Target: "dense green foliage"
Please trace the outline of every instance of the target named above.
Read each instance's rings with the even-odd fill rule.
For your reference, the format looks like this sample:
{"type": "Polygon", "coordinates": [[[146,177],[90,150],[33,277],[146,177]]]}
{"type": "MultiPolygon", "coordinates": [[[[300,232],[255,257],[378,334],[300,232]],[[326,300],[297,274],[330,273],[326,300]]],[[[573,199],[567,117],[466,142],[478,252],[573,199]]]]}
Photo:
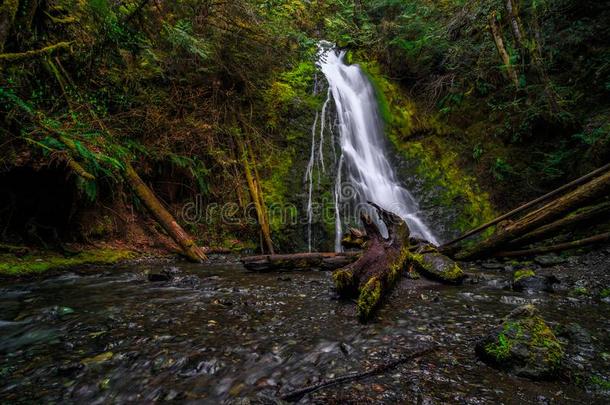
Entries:
{"type": "MultiPolygon", "coordinates": [[[[350,50],[349,59],[368,68],[388,103],[383,110],[392,142],[402,155],[418,164],[411,171],[444,190],[426,205],[459,205],[461,212],[449,226],[456,230],[468,229],[494,214],[489,199],[501,210],[599,165],[610,157],[608,110],[610,56],[607,44],[609,12],[606,2],[514,0],[523,38],[515,37],[505,1],[356,0],[238,0],[227,2],[180,0],[171,2],[86,0],[20,1],[4,2],[0,12],[0,59],[1,163],[7,170],[20,165],[68,165],[85,205],[111,200],[131,204],[135,199],[121,186],[124,162],[131,162],[166,203],[176,207],[200,193],[204,204],[231,201],[244,208],[250,200],[243,162],[253,165],[268,206],[302,202],[304,162],[313,115],[322,103],[321,95],[313,95],[316,42],[324,38],[350,50]],[[509,77],[489,31],[490,17],[494,12],[519,81],[516,87],[509,77]]],[[[232,245],[234,239],[258,241],[258,229],[240,215],[229,225],[218,217],[189,228],[208,244],[232,245]]],[[[296,248],[295,235],[303,235],[302,228],[271,220],[277,243],[288,249],[296,248]]]]}
{"type": "Polygon", "coordinates": [[[378,0],[369,2],[349,2],[337,15],[337,22],[328,27],[338,42],[355,49],[358,59],[375,60],[382,64],[388,76],[401,83],[421,108],[431,113],[435,120],[431,124],[419,117],[420,126],[404,134],[430,145],[439,145],[459,151],[463,166],[471,167],[481,181],[493,194],[496,203],[504,207],[597,166],[607,161],[610,156],[610,133],[608,103],[610,54],[605,39],[609,35],[609,12],[607,2],[594,2],[527,0],[509,2],[497,0],[475,1],[405,1],[378,0]],[[519,80],[517,89],[509,79],[489,29],[489,18],[494,11],[497,15],[506,47],[519,80]],[[513,33],[508,3],[512,3],[518,16],[521,38],[513,33]]]}

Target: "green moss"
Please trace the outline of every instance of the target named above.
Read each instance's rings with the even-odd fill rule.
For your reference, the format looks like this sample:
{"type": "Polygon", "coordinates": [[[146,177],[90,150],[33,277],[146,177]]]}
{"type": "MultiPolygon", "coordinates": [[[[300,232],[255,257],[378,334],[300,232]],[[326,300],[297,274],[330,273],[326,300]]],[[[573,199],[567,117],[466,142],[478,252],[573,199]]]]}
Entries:
{"type": "Polygon", "coordinates": [[[408,248],[403,248],[400,253],[398,257],[394,262],[394,263],[390,265],[388,274],[387,279],[387,284],[392,288],[400,279],[407,263],[410,255],[408,248]]]}
{"type": "Polygon", "coordinates": [[[397,137],[390,136],[392,141],[408,160],[417,161],[416,175],[424,181],[428,190],[433,189],[439,191],[433,196],[434,204],[444,206],[454,206],[458,208],[459,214],[452,228],[461,231],[466,231],[492,219],[495,215],[490,202],[488,194],[480,191],[474,177],[466,175],[458,166],[458,155],[440,137],[428,138],[425,144],[423,141],[402,141],[397,137]]]}
{"type": "Polygon", "coordinates": [[[524,278],[531,277],[535,276],[535,272],[529,269],[523,269],[521,270],[517,270],[513,275],[513,279],[515,282],[520,280],[524,278]]]}
{"type": "Polygon", "coordinates": [[[356,281],[351,272],[347,270],[337,270],[332,275],[335,286],[340,295],[345,296],[349,296],[353,295],[356,290],[356,281]]]}
{"type": "Polygon", "coordinates": [[[533,357],[529,360],[533,362],[543,361],[552,369],[558,368],[564,355],[563,349],[553,332],[540,316],[535,315],[519,320],[505,322],[502,330],[498,335],[495,341],[488,343],[485,347],[485,352],[499,363],[508,359],[511,355],[511,349],[518,345],[522,345],[526,346],[533,357]],[[543,358],[534,357],[543,352],[543,358]]]}
{"type": "Polygon", "coordinates": [[[492,208],[488,194],[481,192],[474,177],[465,174],[458,164],[459,156],[451,142],[451,132],[436,116],[428,115],[419,110],[416,104],[403,93],[398,86],[383,75],[378,63],[367,61],[359,64],[370,79],[375,89],[381,115],[386,123],[386,132],[394,147],[409,161],[417,162],[414,174],[424,182],[424,187],[431,204],[438,206],[457,206],[458,215],[452,227],[457,231],[464,232],[494,218],[496,214],[492,208]],[[415,134],[426,135],[423,140],[419,136],[417,141],[410,139],[415,134]]]}
{"type": "Polygon", "coordinates": [[[601,291],[600,296],[602,298],[606,298],[610,297],[610,288],[606,288],[601,291]]]}
{"type": "Polygon", "coordinates": [[[376,277],[372,277],[360,291],[360,293],[357,304],[358,317],[362,320],[368,320],[381,302],[382,294],[382,282],[376,277]]]}
{"type": "Polygon", "coordinates": [[[610,390],[610,382],[609,380],[599,376],[595,375],[590,378],[591,383],[596,386],[602,389],[603,390],[610,390]]]}
{"type": "Polygon", "coordinates": [[[72,257],[66,257],[52,253],[47,253],[39,255],[28,255],[20,258],[10,255],[4,255],[0,256],[0,275],[7,276],[19,276],[43,273],[47,271],[83,265],[108,265],[117,263],[134,257],[136,253],[124,250],[98,249],[82,252],[72,257]]]}
{"type": "Polygon", "coordinates": [[[417,253],[408,252],[406,259],[406,263],[411,263],[416,269],[433,278],[449,283],[455,283],[461,281],[464,277],[463,271],[458,264],[438,253],[429,253],[427,260],[425,255],[417,253]]]}
{"type": "Polygon", "coordinates": [[[510,357],[510,351],[513,345],[513,340],[506,335],[511,329],[519,327],[518,324],[512,323],[507,323],[504,327],[504,329],[498,336],[495,342],[488,343],[485,347],[485,352],[499,362],[506,359],[510,357]]]}
{"type": "Polygon", "coordinates": [[[288,222],[285,216],[294,214],[286,210],[288,206],[286,198],[289,194],[286,179],[289,178],[293,162],[290,150],[276,152],[270,159],[269,163],[274,169],[269,177],[261,181],[266,203],[268,206],[270,225],[272,232],[278,232],[288,222]]]}
{"type": "Polygon", "coordinates": [[[584,287],[577,287],[570,291],[571,296],[572,295],[581,296],[583,295],[587,295],[588,294],[588,290],[584,287]]]}

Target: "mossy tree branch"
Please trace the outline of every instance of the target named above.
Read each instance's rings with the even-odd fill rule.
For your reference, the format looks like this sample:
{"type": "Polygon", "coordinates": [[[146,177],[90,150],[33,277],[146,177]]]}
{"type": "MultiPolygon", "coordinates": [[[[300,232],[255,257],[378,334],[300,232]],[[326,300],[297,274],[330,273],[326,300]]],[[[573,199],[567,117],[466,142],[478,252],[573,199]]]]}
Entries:
{"type": "Polygon", "coordinates": [[[19,53],[8,53],[0,54],[0,62],[15,62],[36,57],[49,55],[55,52],[62,50],[70,49],[72,42],[63,41],[58,43],[41,48],[42,49],[31,50],[19,53]]]}

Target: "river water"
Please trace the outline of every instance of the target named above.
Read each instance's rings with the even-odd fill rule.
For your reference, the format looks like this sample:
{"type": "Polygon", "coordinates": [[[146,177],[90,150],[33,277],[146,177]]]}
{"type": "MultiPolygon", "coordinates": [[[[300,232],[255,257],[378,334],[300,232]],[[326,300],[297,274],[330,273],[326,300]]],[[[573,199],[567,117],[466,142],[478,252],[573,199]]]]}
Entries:
{"type": "Polygon", "coordinates": [[[376,377],[317,392],[303,399],[304,403],[394,402],[409,403],[584,403],[609,399],[563,382],[534,382],[499,372],[475,359],[474,342],[519,304],[534,302],[550,322],[574,320],[592,335],[597,359],[586,366],[606,374],[609,368],[600,358],[600,353],[608,350],[608,303],[590,301],[575,302],[565,293],[528,295],[505,290],[506,276],[502,271],[476,277],[461,287],[442,286],[425,281],[404,280],[375,322],[365,325],[356,322],[353,303],[337,301],[331,292],[331,273],[315,272],[251,274],[235,263],[202,265],[177,264],[181,275],[169,282],[148,282],[146,272],[168,268],[168,264],[122,266],[105,270],[85,268],[36,282],[4,282],[0,284],[0,398],[2,403],[148,403],[154,400],[205,403],[274,403],[276,396],[307,384],[381,364],[403,354],[435,344],[441,345],[438,351],[376,377]]]}

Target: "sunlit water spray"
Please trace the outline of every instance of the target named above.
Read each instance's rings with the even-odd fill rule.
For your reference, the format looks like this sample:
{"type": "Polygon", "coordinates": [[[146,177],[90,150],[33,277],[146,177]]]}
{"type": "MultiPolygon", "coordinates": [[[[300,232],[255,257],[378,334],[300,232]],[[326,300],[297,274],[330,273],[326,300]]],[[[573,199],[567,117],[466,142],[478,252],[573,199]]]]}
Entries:
{"type": "Polygon", "coordinates": [[[313,167],[316,157],[324,170],[322,150],[329,103],[331,98],[334,102],[339,132],[340,157],[337,166],[336,184],[334,188],[336,225],[335,230],[335,251],[341,251],[342,223],[340,208],[342,180],[348,182],[354,189],[357,203],[375,202],[382,207],[399,215],[406,221],[413,235],[427,240],[438,246],[438,241],[432,232],[418,215],[419,209],[418,204],[408,190],[401,186],[386,156],[385,137],[373,86],[358,65],[347,65],[344,61],[344,52],[338,52],[328,44],[321,44],[318,65],[329,83],[328,95],[323,107],[321,114],[317,114],[312,131],[312,149],[306,175],[309,187],[308,216],[308,229],[309,247],[311,252],[311,223],[313,215],[311,199],[313,184],[313,167]],[[319,134],[319,152],[315,153],[318,118],[321,122],[319,134]],[[345,170],[346,178],[342,178],[342,170],[345,170]]]}

